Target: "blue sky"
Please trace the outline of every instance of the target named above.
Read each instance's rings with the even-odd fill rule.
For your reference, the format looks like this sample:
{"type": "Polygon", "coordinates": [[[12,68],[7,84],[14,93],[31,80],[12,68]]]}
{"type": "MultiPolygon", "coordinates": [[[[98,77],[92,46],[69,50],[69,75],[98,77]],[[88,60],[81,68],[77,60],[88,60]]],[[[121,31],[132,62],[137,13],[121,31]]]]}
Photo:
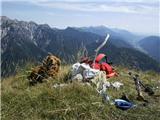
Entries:
{"type": "Polygon", "coordinates": [[[160,32],[159,18],[160,16],[159,9],[160,11],[160,0],[2,0],[2,12],[1,14],[9,17],[13,19],[23,20],[28,21],[34,21],[41,24],[48,23],[51,27],[64,28],[70,26],[78,27],[85,26],[94,26],[105,25],[106,27],[126,29],[132,32],[147,34],[151,34],[158,35],[160,32]]]}

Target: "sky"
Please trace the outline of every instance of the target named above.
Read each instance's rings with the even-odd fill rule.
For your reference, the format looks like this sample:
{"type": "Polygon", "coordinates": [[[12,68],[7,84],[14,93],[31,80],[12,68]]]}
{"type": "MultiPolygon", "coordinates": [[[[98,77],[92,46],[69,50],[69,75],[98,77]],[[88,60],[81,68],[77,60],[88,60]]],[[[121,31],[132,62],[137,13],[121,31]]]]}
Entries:
{"type": "Polygon", "coordinates": [[[52,27],[62,28],[66,28],[68,26],[75,27],[94,26],[98,26],[103,25],[107,27],[114,28],[124,29],[128,30],[132,32],[143,34],[158,35],[160,34],[160,26],[159,22],[160,12],[160,0],[1,0],[1,16],[6,16],[12,19],[15,19],[27,21],[33,21],[40,24],[48,24],[52,27]]]}

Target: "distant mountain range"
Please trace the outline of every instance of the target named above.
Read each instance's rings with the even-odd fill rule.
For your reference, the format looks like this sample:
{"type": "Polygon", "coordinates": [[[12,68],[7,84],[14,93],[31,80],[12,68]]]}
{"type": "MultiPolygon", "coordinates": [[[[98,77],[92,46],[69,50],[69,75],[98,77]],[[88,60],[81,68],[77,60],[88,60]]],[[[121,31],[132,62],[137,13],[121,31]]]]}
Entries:
{"type": "Polygon", "coordinates": [[[113,40],[111,41],[115,46],[120,47],[131,48],[136,49],[148,55],[154,59],[158,62],[160,63],[160,37],[158,36],[150,36],[138,35],[130,32],[126,30],[113,28],[108,28],[104,26],[99,26],[95,27],[87,27],[75,28],[81,31],[91,32],[92,33],[97,34],[101,36],[106,36],[107,32],[108,33],[112,36],[113,40]]]}
{"type": "Polygon", "coordinates": [[[139,46],[150,56],[159,62],[160,62],[160,37],[156,36],[151,36],[147,37],[143,39],[138,42],[139,46]]]}
{"type": "Polygon", "coordinates": [[[126,30],[113,28],[108,28],[104,26],[98,26],[94,27],[86,27],[76,28],[82,31],[90,32],[93,33],[97,34],[101,36],[106,36],[107,33],[109,33],[113,38],[118,39],[119,42],[117,44],[117,40],[115,41],[111,41],[114,42],[114,44],[118,46],[123,45],[123,47],[127,47],[130,48],[131,46],[134,47],[135,43],[139,40],[143,38],[144,36],[137,35],[130,32],[126,30]],[[123,42],[126,41],[124,42],[129,44],[125,45],[123,42]]]}
{"type": "MultiPolygon", "coordinates": [[[[51,53],[61,58],[64,63],[72,63],[76,61],[78,54],[82,49],[86,47],[90,56],[94,55],[94,51],[99,44],[104,40],[106,33],[109,33],[111,37],[110,37],[108,42],[106,46],[100,51],[107,54],[109,59],[115,63],[115,64],[122,65],[129,67],[135,67],[138,69],[147,70],[151,70],[160,71],[160,67],[159,63],[152,59],[152,58],[141,52],[136,50],[131,42],[127,41],[127,34],[125,37],[124,31],[120,33],[120,30],[111,30],[107,28],[107,30],[102,29],[97,31],[93,28],[75,28],[69,27],[63,30],[57,29],[52,28],[46,24],[39,25],[34,22],[29,22],[14,20],[12,20],[4,16],[1,19],[1,54],[2,58],[1,62],[2,74],[1,72],[2,78],[16,73],[16,69],[20,66],[24,66],[28,62],[34,62],[39,61],[45,56],[49,53],[51,53]],[[100,33],[101,30],[104,34],[100,33]]],[[[128,35],[132,36],[132,33],[128,33],[128,35]]]]}

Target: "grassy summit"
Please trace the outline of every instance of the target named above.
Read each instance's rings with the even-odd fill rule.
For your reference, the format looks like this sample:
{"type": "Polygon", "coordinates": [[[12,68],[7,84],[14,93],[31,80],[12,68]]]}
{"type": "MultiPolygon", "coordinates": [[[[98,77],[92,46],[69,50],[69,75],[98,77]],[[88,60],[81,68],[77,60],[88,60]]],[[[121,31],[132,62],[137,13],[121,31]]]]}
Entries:
{"type": "MultiPolygon", "coordinates": [[[[2,120],[151,120],[149,119],[155,120],[159,120],[160,116],[160,97],[151,97],[144,93],[145,98],[150,101],[147,106],[142,106],[143,102],[136,101],[136,93],[135,86],[133,80],[129,78],[128,74],[128,69],[120,67],[116,68],[120,75],[117,77],[109,79],[108,81],[119,81],[124,83],[124,87],[119,90],[112,89],[112,88],[108,90],[108,94],[114,99],[120,98],[123,92],[127,94],[132,102],[138,105],[136,108],[130,109],[126,111],[123,111],[117,108],[113,105],[108,104],[102,102],[102,98],[97,92],[94,87],[85,84],[81,84],[78,82],[68,83],[68,85],[63,87],[54,88],[53,85],[57,83],[64,83],[65,80],[70,67],[71,66],[62,66],[61,71],[57,79],[50,79],[43,83],[31,87],[28,84],[26,71],[30,70],[30,66],[19,72],[16,76],[7,78],[2,80],[1,103],[1,112],[2,120]]],[[[149,84],[155,87],[159,87],[159,88],[155,90],[155,95],[160,95],[160,78],[158,73],[151,72],[147,72],[137,71],[144,83],[149,84]]],[[[134,69],[130,71],[135,72],[134,69]]]]}

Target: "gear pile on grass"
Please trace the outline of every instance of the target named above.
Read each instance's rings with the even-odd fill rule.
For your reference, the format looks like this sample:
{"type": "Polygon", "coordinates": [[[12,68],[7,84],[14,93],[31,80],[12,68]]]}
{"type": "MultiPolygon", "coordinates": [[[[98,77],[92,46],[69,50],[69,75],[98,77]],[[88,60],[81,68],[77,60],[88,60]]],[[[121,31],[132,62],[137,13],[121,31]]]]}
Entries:
{"type": "Polygon", "coordinates": [[[60,68],[61,60],[55,56],[51,54],[50,54],[43,60],[42,65],[40,65],[32,69],[32,71],[28,77],[29,83],[32,85],[34,85],[39,82],[42,83],[44,79],[46,79],[50,77],[54,77],[53,78],[57,76],[58,73],[60,68]]]}

